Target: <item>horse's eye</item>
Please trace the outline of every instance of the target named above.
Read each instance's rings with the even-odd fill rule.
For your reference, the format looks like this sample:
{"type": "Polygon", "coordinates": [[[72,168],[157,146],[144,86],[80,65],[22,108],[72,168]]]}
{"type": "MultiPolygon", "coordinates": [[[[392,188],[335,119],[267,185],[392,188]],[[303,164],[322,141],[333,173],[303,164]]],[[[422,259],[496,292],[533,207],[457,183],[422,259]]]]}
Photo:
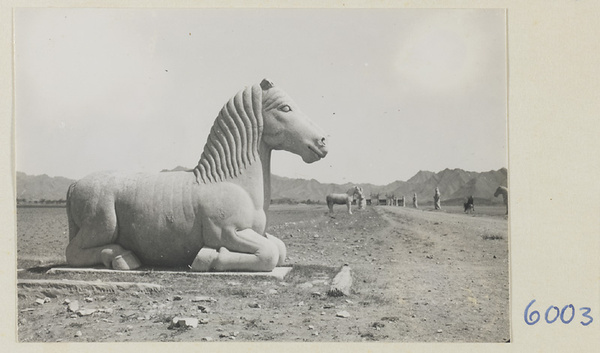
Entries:
{"type": "Polygon", "coordinates": [[[292,110],[290,106],[288,105],[283,105],[279,107],[279,110],[283,112],[290,112],[292,110]]]}

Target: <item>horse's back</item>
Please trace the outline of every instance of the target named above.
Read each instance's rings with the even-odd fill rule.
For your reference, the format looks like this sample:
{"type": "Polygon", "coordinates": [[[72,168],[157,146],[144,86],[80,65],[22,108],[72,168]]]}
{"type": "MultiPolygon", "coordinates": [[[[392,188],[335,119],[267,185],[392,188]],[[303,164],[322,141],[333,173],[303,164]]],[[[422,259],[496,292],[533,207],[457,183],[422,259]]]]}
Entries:
{"type": "Polygon", "coordinates": [[[113,227],[117,235],[116,242],[124,247],[133,251],[146,263],[160,263],[161,258],[172,259],[167,253],[185,254],[193,258],[192,252],[201,247],[200,225],[197,221],[193,191],[195,179],[191,172],[137,173],[132,174],[109,172],[100,172],[84,178],[76,183],[71,193],[69,203],[73,220],[78,226],[97,227],[100,232],[104,226],[113,227]]]}
{"type": "Polygon", "coordinates": [[[344,204],[351,200],[349,195],[345,194],[330,194],[326,196],[327,203],[340,204],[344,204]]]}

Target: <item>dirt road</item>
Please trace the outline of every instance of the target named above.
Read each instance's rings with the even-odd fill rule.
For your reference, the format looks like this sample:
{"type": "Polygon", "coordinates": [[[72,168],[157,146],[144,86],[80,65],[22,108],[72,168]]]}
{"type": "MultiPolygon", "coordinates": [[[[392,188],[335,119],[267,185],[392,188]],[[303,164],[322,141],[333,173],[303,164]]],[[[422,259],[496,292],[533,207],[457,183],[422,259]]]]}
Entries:
{"type": "Polygon", "coordinates": [[[377,210],[388,223],[389,236],[396,239],[398,248],[402,249],[403,254],[397,257],[397,261],[391,270],[398,275],[399,281],[394,282],[402,308],[421,320],[422,334],[414,337],[418,341],[430,341],[426,336],[431,332],[446,331],[451,335],[450,340],[467,341],[478,341],[483,337],[493,337],[500,341],[508,341],[509,313],[508,299],[509,295],[508,264],[507,222],[503,217],[475,216],[431,210],[424,211],[407,208],[384,207],[377,210]]]}

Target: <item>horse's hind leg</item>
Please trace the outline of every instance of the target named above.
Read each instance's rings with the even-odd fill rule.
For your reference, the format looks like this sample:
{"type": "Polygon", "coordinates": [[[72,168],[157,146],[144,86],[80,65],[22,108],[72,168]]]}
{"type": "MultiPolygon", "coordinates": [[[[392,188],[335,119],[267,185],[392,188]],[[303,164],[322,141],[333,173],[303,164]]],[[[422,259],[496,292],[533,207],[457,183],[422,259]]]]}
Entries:
{"type": "Polygon", "coordinates": [[[76,230],[77,226],[74,221],[70,226],[72,227],[71,231],[75,233],[69,241],[66,250],[66,260],[69,265],[77,267],[84,267],[102,264],[108,268],[123,270],[138,268],[141,264],[135,255],[118,244],[114,243],[117,237],[117,228],[116,215],[112,212],[102,212],[102,214],[91,217],[89,222],[85,222],[76,230]]]}
{"type": "Polygon", "coordinates": [[[242,230],[223,230],[222,236],[223,246],[218,250],[205,247],[201,249],[191,267],[193,271],[206,272],[211,270],[220,271],[244,271],[265,272],[272,271],[280,261],[280,257],[279,248],[276,242],[261,235],[250,229],[242,230]]]}

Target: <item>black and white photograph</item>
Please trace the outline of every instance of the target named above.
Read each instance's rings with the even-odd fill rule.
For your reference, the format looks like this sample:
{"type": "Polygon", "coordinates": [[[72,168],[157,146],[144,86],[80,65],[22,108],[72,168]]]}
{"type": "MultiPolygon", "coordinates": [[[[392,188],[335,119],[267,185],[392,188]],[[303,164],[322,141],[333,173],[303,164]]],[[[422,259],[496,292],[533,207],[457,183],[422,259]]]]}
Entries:
{"type": "Polygon", "coordinates": [[[508,75],[506,9],[165,9],[19,8],[14,11],[17,327],[17,342],[452,342],[510,343],[510,292],[507,112],[508,75]]]}

